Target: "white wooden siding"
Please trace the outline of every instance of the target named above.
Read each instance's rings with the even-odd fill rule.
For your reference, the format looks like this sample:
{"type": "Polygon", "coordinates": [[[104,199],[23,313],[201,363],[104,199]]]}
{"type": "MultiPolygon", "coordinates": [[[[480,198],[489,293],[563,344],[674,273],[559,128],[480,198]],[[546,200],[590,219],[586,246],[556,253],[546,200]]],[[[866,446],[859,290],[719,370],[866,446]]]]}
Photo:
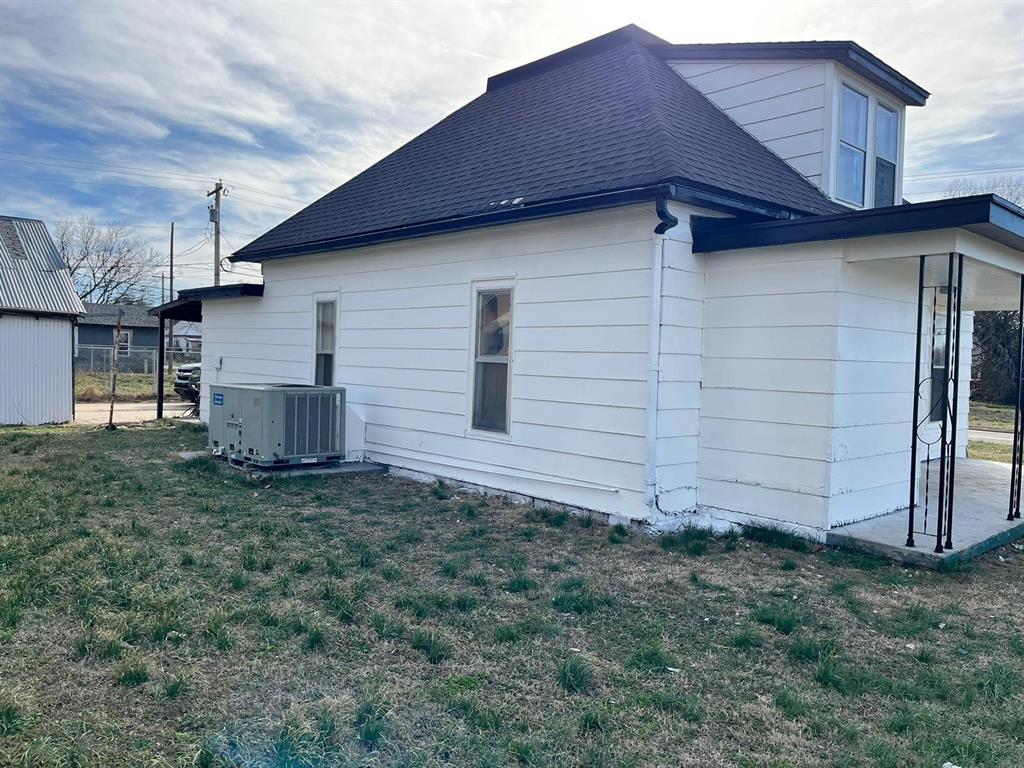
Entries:
{"type": "Polygon", "coordinates": [[[72,381],[72,322],[66,318],[54,318],[15,314],[0,314],[0,424],[23,424],[30,425],[71,421],[73,404],[72,381]]]}
{"type": "Polygon", "coordinates": [[[840,246],[811,245],[707,255],[698,501],[703,508],[742,513],[763,519],[821,528],[827,525],[832,398],[836,379],[836,321],[840,280],[840,246]]]}
{"type": "Polygon", "coordinates": [[[657,473],[658,481],[658,505],[662,511],[675,513],[695,510],[698,498],[698,462],[700,423],[700,384],[702,376],[703,324],[705,277],[704,256],[692,253],[692,238],[687,211],[673,207],[672,211],[681,223],[667,232],[662,283],[662,319],[658,405],[657,473]]]}
{"type": "MultiPolygon", "coordinates": [[[[656,218],[651,205],[522,224],[264,264],[264,298],[215,301],[204,305],[203,384],[254,381],[312,381],[312,295],[333,291],[339,302],[335,381],[348,389],[348,403],[366,422],[366,457],[391,465],[631,517],[647,516],[644,502],[651,269],[656,218]],[[471,282],[498,279],[514,283],[510,436],[490,436],[469,430],[470,349],[472,326],[471,282]]],[[[682,307],[692,290],[672,281],[672,309],[664,347],[668,380],[681,386],[665,400],[673,406],[660,413],[665,452],[672,454],[667,476],[674,488],[696,484],[676,467],[696,467],[696,389],[700,370],[682,360],[699,352],[699,311],[682,307]],[[675,443],[688,434],[689,444],[675,443]]],[[[689,255],[688,241],[670,255],[673,272],[689,255]]]]}
{"type": "Polygon", "coordinates": [[[689,61],[669,62],[675,70],[736,122],[820,188],[826,188],[824,176],[830,154],[826,149],[831,100],[828,90],[831,63],[822,61],[738,61],[689,61]]]}
{"type": "MultiPolygon", "coordinates": [[[[916,276],[900,275],[870,262],[843,264],[843,287],[839,307],[838,352],[832,455],[830,525],[837,525],[907,507],[909,497],[910,445],[916,335],[917,285],[916,276]]],[[[961,346],[957,447],[958,456],[966,456],[973,326],[973,313],[964,312],[961,346]]],[[[918,453],[922,461],[927,455],[928,443],[935,443],[940,435],[938,423],[925,426],[918,453]]],[[[923,387],[920,419],[924,419],[930,405],[928,387],[923,387]]],[[[925,365],[920,376],[928,376],[925,365]]],[[[937,443],[931,447],[934,459],[937,443]]]]}

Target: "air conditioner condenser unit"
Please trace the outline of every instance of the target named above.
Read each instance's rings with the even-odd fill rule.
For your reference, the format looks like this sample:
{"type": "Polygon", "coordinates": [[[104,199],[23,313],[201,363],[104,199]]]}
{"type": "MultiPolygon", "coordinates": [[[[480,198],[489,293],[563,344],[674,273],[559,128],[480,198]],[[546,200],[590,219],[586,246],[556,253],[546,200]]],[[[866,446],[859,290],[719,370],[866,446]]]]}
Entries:
{"type": "Polygon", "coordinates": [[[209,446],[213,454],[223,456],[235,463],[265,467],[336,462],[345,459],[345,388],[338,387],[286,384],[258,384],[210,385],[209,432],[209,446]]]}

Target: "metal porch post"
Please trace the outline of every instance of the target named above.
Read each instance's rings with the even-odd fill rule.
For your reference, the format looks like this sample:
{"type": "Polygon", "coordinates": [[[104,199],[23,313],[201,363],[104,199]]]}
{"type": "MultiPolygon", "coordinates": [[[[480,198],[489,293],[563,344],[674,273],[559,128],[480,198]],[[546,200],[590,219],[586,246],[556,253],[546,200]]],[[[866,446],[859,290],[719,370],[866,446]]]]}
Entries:
{"type": "Polygon", "coordinates": [[[948,388],[949,381],[952,310],[953,270],[955,253],[950,252],[948,259],[948,270],[947,274],[945,343],[943,353],[943,403],[940,434],[940,456],[938,492],[939,513],[936,517],[937,523],[935,552],[940,553],[944,552],[943,541],[944,515],[942,511],[946,501],[946,463],[948,447],[947,440],[949,416],[948,399],[949,395],[948,388]]]}
{"type": "MultiPolygon", "coordinates": [[[[956,455],[958,415],[958,403],[960,372],[960,366],[962,303],[963,255],[958,253],[955,311],[955,341],[953,367],[952,371],[953,383],[951,414],[950,462],[948,484],[948,495],[945,548],[953,549],[952,530],[954,510],[956,455]]],[[[954,337],[947,337],[947,346],[954,341],[954,337]]]]}
{"type": "Polygon", "coordinates": [[[164,394],[165,331],[165,319],[162,312],[158,315],[159,321],[158,345],[157,384],[157,413],[156,415],[158,420],[163,418],[164,394]]]}
{"type": "MultiPolygon", "coordinates": [[[[919,396],[922,343],[923,307],[925,268],[926,257],[921,255],[919,262],[919,275],[917,317],[917,330],[914,377],[913,382],[913,396],[911,438],[911,454],[908,531],[906,547],[915,547],[914,533],[916,494],[917,456],[917,435],[919,412],[919,396]]],[[[1022,297],[1024,297],[1024,283],[1022,283],[1022,297]]]]}
{"type": "Polygon", "coordinates": [[[1024,450],[1024,437],[1021,433],[1021,421],[1022,399],[1024,395],[1024,274],[1021,278],[1019,312],[1018,354],[1017,367],[1017,394],[1015,406],[1014,435],[1012,457],[1010,495],[1007,520],[1011,521],[1020,517],[1020,509],[1021,461],[1024,450]]]}

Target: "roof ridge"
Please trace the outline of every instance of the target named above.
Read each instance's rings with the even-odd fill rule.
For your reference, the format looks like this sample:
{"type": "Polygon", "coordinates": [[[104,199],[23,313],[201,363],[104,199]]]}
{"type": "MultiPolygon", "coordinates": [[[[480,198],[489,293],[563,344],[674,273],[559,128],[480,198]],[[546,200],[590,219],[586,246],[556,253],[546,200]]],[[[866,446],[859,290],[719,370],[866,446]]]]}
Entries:
{"type": "MultiPolygon", "coordinates": [[[[646,141],[653,166],[666,173],[666,178],[673,175],[672,171],[675,154],[672,150],[671,134],[666,117],[661,108],[661,104],[650,86],[649,78],[645,76],[640,79],[644,86],[633,91],[638,103],[638,115],[644,128],[643,134],[646,141]],[[649,122],[643,120],[645,115],[649,116],[649,122]]],[[[635,74],[642,68],[645,75],[650,73],[649,65],[650,61],[649,53],[646,47],[630,42],[624,64],[635,74]]]]}

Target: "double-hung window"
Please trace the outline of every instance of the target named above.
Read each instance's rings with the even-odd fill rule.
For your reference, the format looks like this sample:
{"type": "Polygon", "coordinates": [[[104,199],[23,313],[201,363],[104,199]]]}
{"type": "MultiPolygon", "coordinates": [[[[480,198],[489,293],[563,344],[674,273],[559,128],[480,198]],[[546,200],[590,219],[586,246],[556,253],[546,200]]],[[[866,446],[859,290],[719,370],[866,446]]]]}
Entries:
{"type": "Polygon", "coordinates": [[[895,204],[896,177],[899,128],[899,120],[897,111],[877,102],[876,119],[874,189],[874,207],[891,206],[895,204]]]}
{"type": "Polygon", "coordinates": [[[512,318],[512,297],[511,288],[491,290],[479,289],[476,294],[472,424],[474,429],[498,433],[508,433],[508,402],[510,367],[510,353],[512,318]]]}
{"type": "Polygon", "coordinates": [[[315,372],[314,383],[319,385],[333,386],[335,339],[336,304],[334,300],[316,301],[315,314],[315,372]]]}
{"type": "Polygon", "coordinates": [[[840,116],[840,133],[837,195],[841,200],[859,206],[864,205],[868,126],[868,111],[869,101],[866,96],[844,84],[841,93],[840,116]]]}

